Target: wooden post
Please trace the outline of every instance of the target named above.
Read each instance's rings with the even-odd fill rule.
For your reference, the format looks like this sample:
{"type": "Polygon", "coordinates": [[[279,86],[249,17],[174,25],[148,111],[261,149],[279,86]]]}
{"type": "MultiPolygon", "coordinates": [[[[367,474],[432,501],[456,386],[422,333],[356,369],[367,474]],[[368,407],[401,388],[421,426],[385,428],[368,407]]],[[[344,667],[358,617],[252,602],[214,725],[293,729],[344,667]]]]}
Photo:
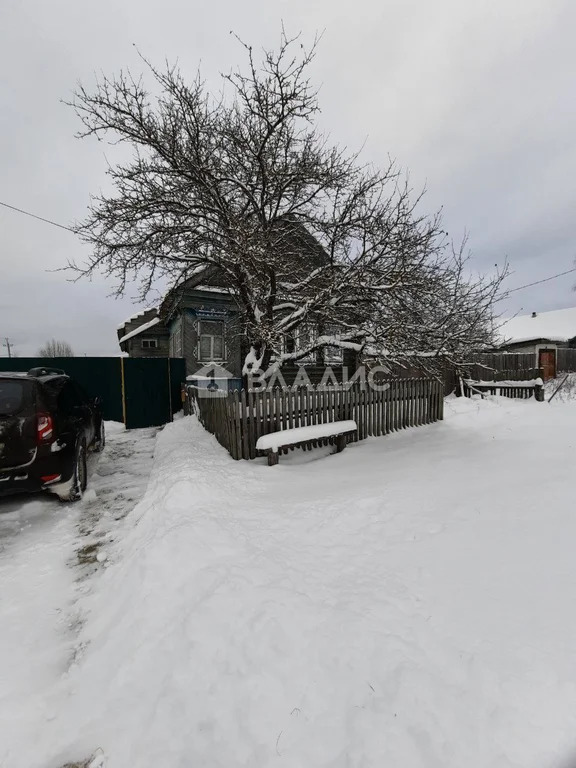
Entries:
{"type": "Polygon", "coordinates": [[[124,358],[122,357],[120,358],[121,370],[121,390],[122,404],[123,422],[125,426],[127,417],[126,412],[126,400],[125,379],[124,362],[124,358]]]}
{"type": "Polygon", "coordinates": [[[343,451],[346,446],[347,441],[347,437],[344,433],[340,435],[336,436],[336,452],[338,453],[342,451],[343,451]]]}
{"type": "Polygon", "coordinates": [[[241,422],[240,420],[242,435],[242,455],[244,459],[250,459],[250,452],[248,438],[247,404],[246,390],[242,388],[240,395],[240,404],[241,414],[240,412],[241,422]]]}

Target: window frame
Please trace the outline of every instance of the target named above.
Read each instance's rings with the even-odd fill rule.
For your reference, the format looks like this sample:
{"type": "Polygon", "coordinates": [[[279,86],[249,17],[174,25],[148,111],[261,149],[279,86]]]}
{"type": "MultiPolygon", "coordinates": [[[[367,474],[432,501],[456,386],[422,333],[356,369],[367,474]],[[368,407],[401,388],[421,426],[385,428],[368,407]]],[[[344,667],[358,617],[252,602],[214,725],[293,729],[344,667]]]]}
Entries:
{"type": "Polygon", "coordinates": [[[197,327],[197,360],[200,362],[225,362],[227,353],[225,337],[225,320],[204,318],[198,320],[197,327]],[[221,334],[208,333],[204,333],[202,326],[206,323],[218,323],[221,329],[221,334]],[[210,355],[205,357],[202,353],[202,338],[210,338],[210,355]],[[215,356],[215,339],[221,339],[221,356],[215,356]]]}
{"type": "Polygon", "coordinates": [[[158,344],[158,339],[154,337],[142,337],[141,340],[141,349],[143,350],[158,349],[159,345],[158,344]]]}

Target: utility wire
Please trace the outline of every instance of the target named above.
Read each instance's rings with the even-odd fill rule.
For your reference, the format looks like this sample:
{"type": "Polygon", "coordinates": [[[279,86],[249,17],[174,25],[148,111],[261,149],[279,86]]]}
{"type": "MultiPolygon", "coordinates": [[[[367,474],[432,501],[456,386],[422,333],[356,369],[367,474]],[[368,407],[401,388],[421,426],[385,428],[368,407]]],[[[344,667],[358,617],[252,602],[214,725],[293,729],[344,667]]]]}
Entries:
{"type": "MultiPolygon", "coordinates": [[[[0,205],[28,216],[60,228],[71,232],[75,234],[75,231],[69,227],[11,205],[4,202],[0,201],[0,205]]],[[[505,295],[522,290],[526,288],[544,283],[565,275],[576,272],[576,267],[575,267],[565,271],[540,280],[536,281],[505,291],[505,295]]]]}
{"type": "Polygon", "coordinates": [[[41,221],[74,233],[74,230],[69,227],[55,222],[46,218],[37,215],[27,211],[0,201],[0,205],[41,221]]]}
{"type": "Polygon", "coordinates": [[[568,270],[534,282],[527,284],[508,290],[503,293],[507,294],[514,292],[530,287],[546,282],[550,281],[557,278],[571,273],[576,272],[576,267],[575,267],[568,270]]]}

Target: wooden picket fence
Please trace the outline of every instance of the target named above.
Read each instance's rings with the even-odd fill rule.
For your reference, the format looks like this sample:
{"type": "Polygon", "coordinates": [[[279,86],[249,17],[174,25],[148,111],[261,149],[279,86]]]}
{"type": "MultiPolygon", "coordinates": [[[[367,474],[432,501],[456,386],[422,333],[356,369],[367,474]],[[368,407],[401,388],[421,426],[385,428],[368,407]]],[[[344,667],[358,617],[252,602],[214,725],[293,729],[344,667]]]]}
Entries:
{"type": "MultiPolygon", "coordinates": [[[[351,441],[361,440],[371,436],[382,436],[405,428],[433,423],[443,418],[444,386],[440,379],[402,379],[380,382],[378,388],[337,386],[321,388],[278,388],[257,392],[243,390],[209,395],[189,386],[186,391],[187,411],[196,413],[201,423],[235,459],[253,459],[257,457],[256,442],[260,436],[284,429],[328,423],[341,420],[355,420],[358,426],[357,435],[352,436],[351,441]]],[[[310,441],[309,448],[331,443],[332,437],[310,441]]]]}

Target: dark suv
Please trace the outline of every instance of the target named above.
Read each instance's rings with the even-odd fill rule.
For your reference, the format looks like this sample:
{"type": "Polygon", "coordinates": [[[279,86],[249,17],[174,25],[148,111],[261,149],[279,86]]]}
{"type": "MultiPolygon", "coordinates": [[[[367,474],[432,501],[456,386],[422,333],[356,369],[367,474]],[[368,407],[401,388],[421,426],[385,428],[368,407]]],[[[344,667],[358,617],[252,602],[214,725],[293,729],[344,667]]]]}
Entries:
{"type": "Polygon", "coordinates": [[[62,500],[73,501],[81,497],[87,483],[86,458],[87,450],[103,450],[105,439],[104,427],[99,399],[90,398],[77,383],[58,369],[36,368],[26,373],[0,373],[0,496],[20,492],[48,490],[58,495],[62,500]]]}

